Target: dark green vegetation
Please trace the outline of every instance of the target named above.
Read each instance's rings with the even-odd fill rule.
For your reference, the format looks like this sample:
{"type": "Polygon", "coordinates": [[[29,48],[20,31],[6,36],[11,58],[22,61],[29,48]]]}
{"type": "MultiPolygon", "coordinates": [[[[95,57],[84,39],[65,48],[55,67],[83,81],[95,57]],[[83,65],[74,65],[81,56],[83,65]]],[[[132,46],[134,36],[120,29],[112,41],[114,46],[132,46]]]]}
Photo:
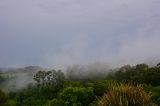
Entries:
{"type": "MultiPolygon", "coordinates": [[[[33,81],[20,89],[11,89],[13,88],[7,89],[3,86],[11,80],[14,80],[15,82],[13,85],[16,84],[16,77],[23,74],[18,75],[12,72],[1,72],[0,77],[0,88],[1,86],[0,95],[0,106],[156,106],[160,105],[160,63],[153,67],[149,67],[148,65],[144,64],[139,64],[135,66],[126,65],[118,69],[114,70],[110,70],[106,68],[101,68],[100,70],[96,69],[90,69],[86,71],[81,67],[77,67],[69,68],[65,75],[61,70],[39,71],[31,71],[24,75],[28,75],[31,77],[26,77],[33,81]]],[[[19,80],[23,80],[23,77],[18,79],[19,80]]],[[[29,68],[30,71],[34,67],[29,68]]]]}

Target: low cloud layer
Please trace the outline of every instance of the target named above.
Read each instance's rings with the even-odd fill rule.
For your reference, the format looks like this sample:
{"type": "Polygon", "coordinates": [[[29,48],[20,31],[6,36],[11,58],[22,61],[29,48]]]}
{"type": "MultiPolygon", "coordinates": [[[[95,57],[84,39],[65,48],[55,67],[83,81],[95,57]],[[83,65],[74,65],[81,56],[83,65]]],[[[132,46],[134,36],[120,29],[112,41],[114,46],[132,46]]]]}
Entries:
{"type": "Polygon", "coordinates": [[[47,67],[62,68],[74,64],[86,64],[96,62],[105,62],[117,65],[132,64],[144,62],[156,59],[158,62],[160,51],[159,43],[160,35],[160,12],[159,14],[160,8],[160,0],[142,0],[138,1],[132,0],[99,0],[101,1],[93,0],[87,0],[83,1],[73,0],[44,0],[0,0],[0,52],[0,67],[6,67],[34,65],[41,65],[47,67]]]}

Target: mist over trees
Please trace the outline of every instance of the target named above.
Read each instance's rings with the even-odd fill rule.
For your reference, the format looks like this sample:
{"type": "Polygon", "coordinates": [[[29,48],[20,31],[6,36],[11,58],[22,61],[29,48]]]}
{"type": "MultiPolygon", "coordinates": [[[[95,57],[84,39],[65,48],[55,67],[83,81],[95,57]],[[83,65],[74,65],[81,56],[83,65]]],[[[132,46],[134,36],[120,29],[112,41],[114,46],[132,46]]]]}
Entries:
{"type": "Polygon", "coordinates": [[[101,64],[95,64],[83,66],[79,65],[74,65],[67,68],[65,72],[64,70],[46,69],[37,67],[27,67],[19,69],[12,71],[1,71],[0,76],[0,89],[1,87],[0,96],[0,100],[3,105],[1,106],[116,106],[156,106],[160,105],[160,67],[159,63],[155,66],[149,66],[146,64],[138,64],[134,66],[129,65],[125,65],[119,68],[112,68],[107,65],[101,64]],[[23,83],[24,81],[25,86],[21,87],[15,84],[23,84],[18,82],[20,76],[23,83]],[[5,84],[9,86],[10,82],[13,82],[9,88],[5,89],[6,88],[5,84]],[[19,89],[15,89],[14,86],[19,87],[19,89]],[[23,76],[29,76],[27,79],[23,76]],[[32,82],[25,83],[28,80],[32,82]],[[133,102],[135,101],[144,101],[142,102],[133,102]],[[22,80],[24,78],[26,80],[22,80]]]}
{"type": "Polygon", "coordinates": [[[35,66],[27,66],[29,67],[19,68],[1,68],[0,71],[0,83],[1,81],[0,85],[1,89],[9,90],[10,91],[15,91],[20,89],[25,88],[29,85],[28,84],[33,82],[34,81],[33,78],[34,74],[40,70],[46,70],[46,69],[41,67],[35,66]]]}

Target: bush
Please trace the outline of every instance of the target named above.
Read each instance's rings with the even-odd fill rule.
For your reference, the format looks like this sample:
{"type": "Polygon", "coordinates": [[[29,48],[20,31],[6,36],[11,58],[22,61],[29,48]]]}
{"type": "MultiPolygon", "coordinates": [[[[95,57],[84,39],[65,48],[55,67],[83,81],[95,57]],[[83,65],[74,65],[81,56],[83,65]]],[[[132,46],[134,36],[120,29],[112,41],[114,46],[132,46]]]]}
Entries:
{"type": "Polygon", "coordinates": [[[96,96],[103,96],[104,92],[105,94],[111,86],[116,86],[117,84],[117,82],[112,80],[97,80],[99,81],[94,81],[93,84],[94,92],[96,96]]]}
{"type": "Polygon", "coordinates": [[[88,104],[92,102],[94,98],[93,88],[89,87],[88,88],[80,87],[67,87],[69,88],[65,88],[59,95],[58,100],[54,100],[53,103],[59,103],[57,104],[61,103],[60,104],[62,103],[62,106],[88,106],[88,104]]]}
{"type": "Polygon", "coordinates": [[[57,99],[53,99],[50,103],[51,106],[62,106],[63,102],[62,101],[57,99]]]}
{"type": "Polygon", "coordinates": [[[98,102],[98,106],[149,106],[149,105],[151,101],[151,95],[146,93],[141,85],[136,85],[138,86],[127,84],[120,84],[119,86],[115,86],[111,87],[107,93],[108,94],[105,94],[100,98],[98,102]]]}

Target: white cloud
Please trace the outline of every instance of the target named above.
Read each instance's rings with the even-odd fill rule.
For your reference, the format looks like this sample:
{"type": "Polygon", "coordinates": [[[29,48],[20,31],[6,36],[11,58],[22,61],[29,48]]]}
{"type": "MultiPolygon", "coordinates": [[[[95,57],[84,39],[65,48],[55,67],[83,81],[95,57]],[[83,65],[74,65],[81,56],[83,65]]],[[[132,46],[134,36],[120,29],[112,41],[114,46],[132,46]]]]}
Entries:
{"type": "MultiPolygon", "coordinates": [[[[159,56],[160,48],[156,45],[160,44],[158,40],[159,39],[160,19],[159,20],[160,14],[159,15],[160,7],[160,0],[141,0],[137,1],[133,0],[99,0],[101,1],[93,0],[34,0],[0,0],[0,23],[2,23],[0,26],[1,36],[0,34],[1,42],[0,49],[3,51],[7,48],[6,52],[12,52],[15,48],[15,52],[11,54],[2,52],[1,57],[12,57],[14,56],[18,58],[19,51],[27,45],[29,45],[31,58],[36,56],[35,50],[39,55],[39,59],[44,57],[45,63],[48,67],[53,65],[58,67],[65,66],[69,64],[82,63],[94,62],[99,61],[118,63],[132,63],[141,62],[146,59],[151,57],[155,57],[159,56]],[[22,47],[18,46],[17,48],[18,43],[22,43],[22,47]],[[7,44],[7,42],[11,42],[11,45],[7,44]]],[[[7,61],[11,59],[2,58],[7,63],[13,64],[7,61]]],[[[16,59],[21,60],[20,63],[27,60],[16,59]]],[[[26,63],[32,63],[28,59],[26,63]]],[[[1,61],[0,63],[4,65],[1,61]]]]}

